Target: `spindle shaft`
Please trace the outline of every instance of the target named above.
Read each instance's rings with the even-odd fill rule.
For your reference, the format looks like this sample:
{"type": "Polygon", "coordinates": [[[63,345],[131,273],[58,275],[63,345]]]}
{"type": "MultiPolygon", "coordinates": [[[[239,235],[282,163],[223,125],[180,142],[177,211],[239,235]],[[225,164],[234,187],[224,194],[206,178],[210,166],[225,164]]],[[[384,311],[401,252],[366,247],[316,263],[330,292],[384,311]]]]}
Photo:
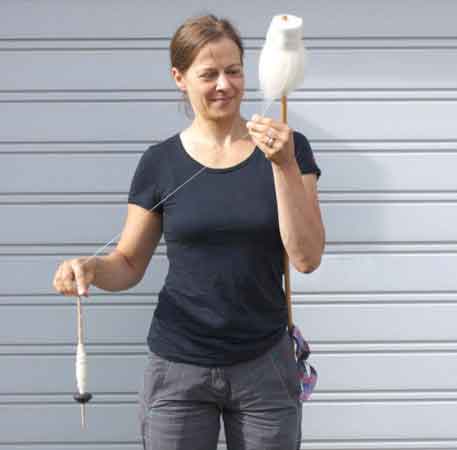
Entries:
{"type": "Polygon", "coordinates": [[[84,348],[83,337],[82,310],[82,304],[80,296],[78,294],[77,301],[77,334],[78,338],[76,360],[76,372],[78,391],[74,396],[74,400],[80,403],[81,421],[81,428],[85,428],[86,424],[85,404],[92,398],[92,394],[85,392],[87,362],[84,348]]]}
{"type": "Polygon", "coordinates": [[[82,316],[81,299],[79,295],[78,294],[77,301],[77,328],[78,344],[82,343],[83,338],[82,333],[82,316]]]}
{"type": "Polygon", "coordinates": [[[81,428],[85,429],[85,404],[81,404],[80,406],[81,412],[81,428]]]}

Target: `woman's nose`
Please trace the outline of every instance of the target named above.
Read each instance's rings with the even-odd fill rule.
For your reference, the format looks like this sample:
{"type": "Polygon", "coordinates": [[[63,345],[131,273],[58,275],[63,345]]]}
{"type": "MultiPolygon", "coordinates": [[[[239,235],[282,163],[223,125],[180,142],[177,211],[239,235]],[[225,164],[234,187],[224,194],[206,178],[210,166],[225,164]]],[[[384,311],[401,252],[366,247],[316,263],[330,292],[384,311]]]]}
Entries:
{"type": "Polygon", "coordinates": [[[229,86],[229,82],[225,74],[220,74],[217,79],[217,83],[216,88],[217,88],[221,89],[226,88],[229,86]]]}

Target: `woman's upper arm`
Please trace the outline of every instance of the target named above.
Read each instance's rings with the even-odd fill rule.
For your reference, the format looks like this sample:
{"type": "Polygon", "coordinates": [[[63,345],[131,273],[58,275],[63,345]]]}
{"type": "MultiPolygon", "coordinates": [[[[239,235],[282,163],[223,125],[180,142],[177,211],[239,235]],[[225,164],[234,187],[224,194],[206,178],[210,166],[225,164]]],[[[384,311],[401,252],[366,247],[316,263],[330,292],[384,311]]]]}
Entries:
{"type": "Polygon", "coordinates": [[[133,203],[128,203],[127,214],[126,221],[116,248],[125,258],[136,274],[139,282],[142,279],[152,256],[160,240],[162,233],[162,225],[161,214],[154,211],[149,211],[133,203]]]}

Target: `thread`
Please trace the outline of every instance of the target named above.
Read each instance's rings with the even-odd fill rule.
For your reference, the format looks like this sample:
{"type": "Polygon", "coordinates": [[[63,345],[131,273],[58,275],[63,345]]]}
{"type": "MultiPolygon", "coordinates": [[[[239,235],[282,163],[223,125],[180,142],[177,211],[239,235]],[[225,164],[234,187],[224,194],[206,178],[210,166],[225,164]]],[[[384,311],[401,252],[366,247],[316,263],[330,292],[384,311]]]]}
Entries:
{"type": "Polygon", "coordinates": [[[86,392],[87,372],[87,356],[82,343],[78,343],[77,347],[76,362],[76,373],[77,387],[80,394],[84,394],[86,392]]]}
{"type": "MultiPolygon", "coordinates": [[[[151,208],[147,211],[152,211],[156,209],[159,205],[166,201],[169,197],[175,193],[185,185],[205,170],[208,167],[203,167],[195,173],[184,182],[168,194],[151,208]]],[[[85,259],[81,264],[81,266],[85,265],[88,262],[95,257],[111,244],[116,239],[121,236],[122,230],[112,238],[105,244],[95,251],[95,253],[85,259]]],[[[267,111],[274,102],[275,99],[269,98],[266,106],[261,113],[263,117],[267,111]]],[[[247,133],[240,138],[246,138],[250,134],[247,133]]],[[[263,103],[265,106],[265,99],[263,99],[263,103]]]]}

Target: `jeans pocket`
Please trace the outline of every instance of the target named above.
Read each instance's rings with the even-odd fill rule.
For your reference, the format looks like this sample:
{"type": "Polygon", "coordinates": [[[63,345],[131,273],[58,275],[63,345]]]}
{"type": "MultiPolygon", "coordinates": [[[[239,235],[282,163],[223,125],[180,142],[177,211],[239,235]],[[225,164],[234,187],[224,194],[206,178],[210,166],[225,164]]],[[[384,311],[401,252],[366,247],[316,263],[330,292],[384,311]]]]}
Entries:
{"type": "Polygon", "coordinates": [[[286,394],[295,405],[299,400],[299,396],[301,391],[298,368],[296,363],[292,339],[287,332],[276,347],[274,347],[270,353],[270,358],[273,369],[282,385],[286,394]]]}
{"type": "Polygon", "coordinates": [[[147,364],[144,371],[142,395],[142,402],[146,411],[149,410],[160,395],[161,389],[165,382],[172,365],[172,361],[167,360],[154,353],[149,350],[147,364]]]}

